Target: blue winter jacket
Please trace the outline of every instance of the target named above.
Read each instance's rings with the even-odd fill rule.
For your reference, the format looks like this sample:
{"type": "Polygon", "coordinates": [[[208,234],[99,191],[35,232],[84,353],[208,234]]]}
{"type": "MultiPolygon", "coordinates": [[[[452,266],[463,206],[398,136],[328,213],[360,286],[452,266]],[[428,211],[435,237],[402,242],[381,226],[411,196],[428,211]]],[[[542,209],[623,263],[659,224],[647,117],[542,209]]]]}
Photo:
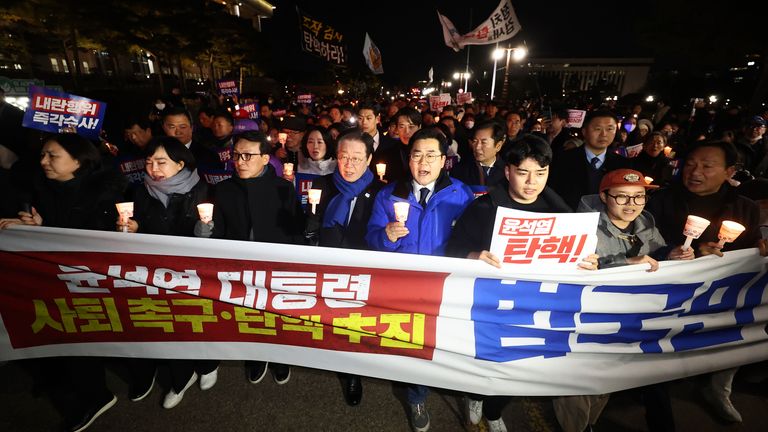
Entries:
{"type": "Polygon", "coordinates": [[[373,250],[443,256],[453,226],[465,209],[473,201],[474,196],[470,188],[458,180],[450,178],[444,171],[436,181],[434,192],[426,204],[426,209],[422,208],[413,192],[411,179],[403,180],[385,187],[377,194],[367,228],[366,240],[373,250]],[[394,202],[407,201],[410,205],[406,226],[410,233],[393,243],[386,237],[385,228],[388,223],[396,221],[394,211],[394,202]]]}

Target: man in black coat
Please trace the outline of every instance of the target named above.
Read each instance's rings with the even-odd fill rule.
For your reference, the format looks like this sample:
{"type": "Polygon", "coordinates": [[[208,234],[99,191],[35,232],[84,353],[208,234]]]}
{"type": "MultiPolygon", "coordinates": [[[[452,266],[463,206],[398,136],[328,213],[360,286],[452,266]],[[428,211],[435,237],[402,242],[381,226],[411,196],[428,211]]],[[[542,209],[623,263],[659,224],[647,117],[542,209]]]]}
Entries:
{"type": "Polygon", "coordinates": [[[593,111],[587,114],[582,131],[584,142],[582,147],[571,149],[555,155],[552,163],[550,185],[565,201],[572,208],[576,208],[582,196],[599,193],[599,185],[604,174],[615,169],[630,168],[630,163],[628,159],[607,150],[615,138],[618,126],[617,118],[611,111],[593,111]]]}
{"type": "Polygon", "coordinates": [[[500,152],[505,142],[505,135],[503,126],[493,121],[487,121],[476,126],[473,130],[473,137],[470,143],[474,158],[463,158],[460,163],[451,170],[451,176],[465,183],[477,193],[476,187],[481,186],[484,190],[505,181],[505,162],[500,152]]]}
{"type": "MultiPolygon", "coordinates": [[[[760,240],[760,210],[755,202],[738,194],[728,181],[735,172],[738,154],[733,145],[724,141],[699,142],[688,152],[683,169],[681,183],[659,191],[653,194],[646,208],[654,216],[659,230],[668,244],[681,244],[686,240],[683,231],[688,215],[695,215],[709,220],[710,224],[697,240],[693,240],[692,246],[697,256],[714,254],[722,256],[722,252],[718,245],[718,233],[723,220],[731,220],[743,225],[747,228],[734,242],[725,244],[723,251],[759,247],[763,257],[768,253],[766,240],[760,240]]],[[[710,377],[710,381],[701,394],[722,420],[729,422],[742,422],[741,416],[729,399],[732,381],[737,369],[733,368],[714,373],[710,377]]]]}

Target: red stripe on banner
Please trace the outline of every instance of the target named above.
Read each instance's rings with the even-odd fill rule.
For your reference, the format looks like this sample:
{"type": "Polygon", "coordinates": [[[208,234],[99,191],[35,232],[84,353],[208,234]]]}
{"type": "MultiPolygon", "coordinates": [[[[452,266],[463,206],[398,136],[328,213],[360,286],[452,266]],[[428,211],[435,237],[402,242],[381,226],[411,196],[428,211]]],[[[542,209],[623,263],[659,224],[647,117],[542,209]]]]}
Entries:
{"type": "Polygon", "coordinates": [[[14,349],[55,344],[91,342],[258,342],[358,352],[391,354],[431,359],[435,345],[436,319],[440,306],[446,273],[256,261],[117,253],[57,252],[0,252],[0,273],[7,276],[0,294],[0,311],[14,349]]]}

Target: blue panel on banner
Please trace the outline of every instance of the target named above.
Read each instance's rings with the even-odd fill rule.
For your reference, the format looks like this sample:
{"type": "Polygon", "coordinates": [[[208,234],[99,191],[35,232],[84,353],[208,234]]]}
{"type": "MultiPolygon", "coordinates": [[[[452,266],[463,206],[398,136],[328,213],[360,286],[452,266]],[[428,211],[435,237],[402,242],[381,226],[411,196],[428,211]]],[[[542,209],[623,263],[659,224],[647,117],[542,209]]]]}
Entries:
{"type": "Polygon", "coordinates": [[[107,105],[106,103],[42,87],[30,86],[29,91],[30,104],[24,115],[22,126],[53,133],[58,133],[71,128],[79,135],[95,140],[99,138],[107,105]]]}
{"type": "Polygon", "coordinates": [[[625,296],[627,302],[632,302],[635,295],[657,295],[664,305],[662,310],[654,313],[604,313],[582,312],[581,297],[585,287],[580,285],[548,284],[543,290],[540,282],[519,281],[504,283],[500,280],[476,279],[472,315],[475,332],[476,358],[500,362],[540,356],[545,358],[565,355],[574,350],[574,344],[614,344],[637,345],[643,353],[678,352],[715,346],[743,340],[742,328],[755,322],[754,308],[760,306],[768,284],[768,272],[750,283],[758,273],[740,273],[717,280],[705,287],[703,283],[644,285],[605,285],[594,287],[590,294],[594,300],[605,294],[613,295],[605,301],[620,301],[618,295],[625,296]],[[725,326],[707,318],[719,313],[732,313],[736,325],[725,326]],[[586,328],[616,329],[609,332],[585,333],[586,328]],[[534,314],[538,311],[547,312],[534,322],[534,314]],[[667,341],[664,349],[660,341],[667,341]],[[575,320],[575,313],[579,313],[579,319],[575,320]]]}

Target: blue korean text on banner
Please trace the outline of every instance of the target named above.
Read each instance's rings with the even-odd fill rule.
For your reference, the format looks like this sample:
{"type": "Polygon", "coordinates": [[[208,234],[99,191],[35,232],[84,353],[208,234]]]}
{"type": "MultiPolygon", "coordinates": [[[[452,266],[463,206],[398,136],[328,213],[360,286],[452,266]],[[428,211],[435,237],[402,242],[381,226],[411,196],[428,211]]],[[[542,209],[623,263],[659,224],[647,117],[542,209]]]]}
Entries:
{"type": "Polygon", "coordinates": [[[217,80],[217,87],[220,94],[226,96],[239,95],[239,88],[235,80],[217,80]]]}
{"type": "Polygon", "coordinates": [[[30,104],[23,118],[22,126],[53,133],[63,132],[71,129],[75,130],[77,134],[90,139],[98,139],[101,131],[107,104],[103,102],[42,87],[30,86],[29,94],[30,104]]]}
{"type": "Polygon", "coordinates": [[[308,204],[308,193],[313,181],[320,176],[315,174],[299,173],[295,173],[295,181],[296,191],[303,207],[305,208],[308,204]]]}

